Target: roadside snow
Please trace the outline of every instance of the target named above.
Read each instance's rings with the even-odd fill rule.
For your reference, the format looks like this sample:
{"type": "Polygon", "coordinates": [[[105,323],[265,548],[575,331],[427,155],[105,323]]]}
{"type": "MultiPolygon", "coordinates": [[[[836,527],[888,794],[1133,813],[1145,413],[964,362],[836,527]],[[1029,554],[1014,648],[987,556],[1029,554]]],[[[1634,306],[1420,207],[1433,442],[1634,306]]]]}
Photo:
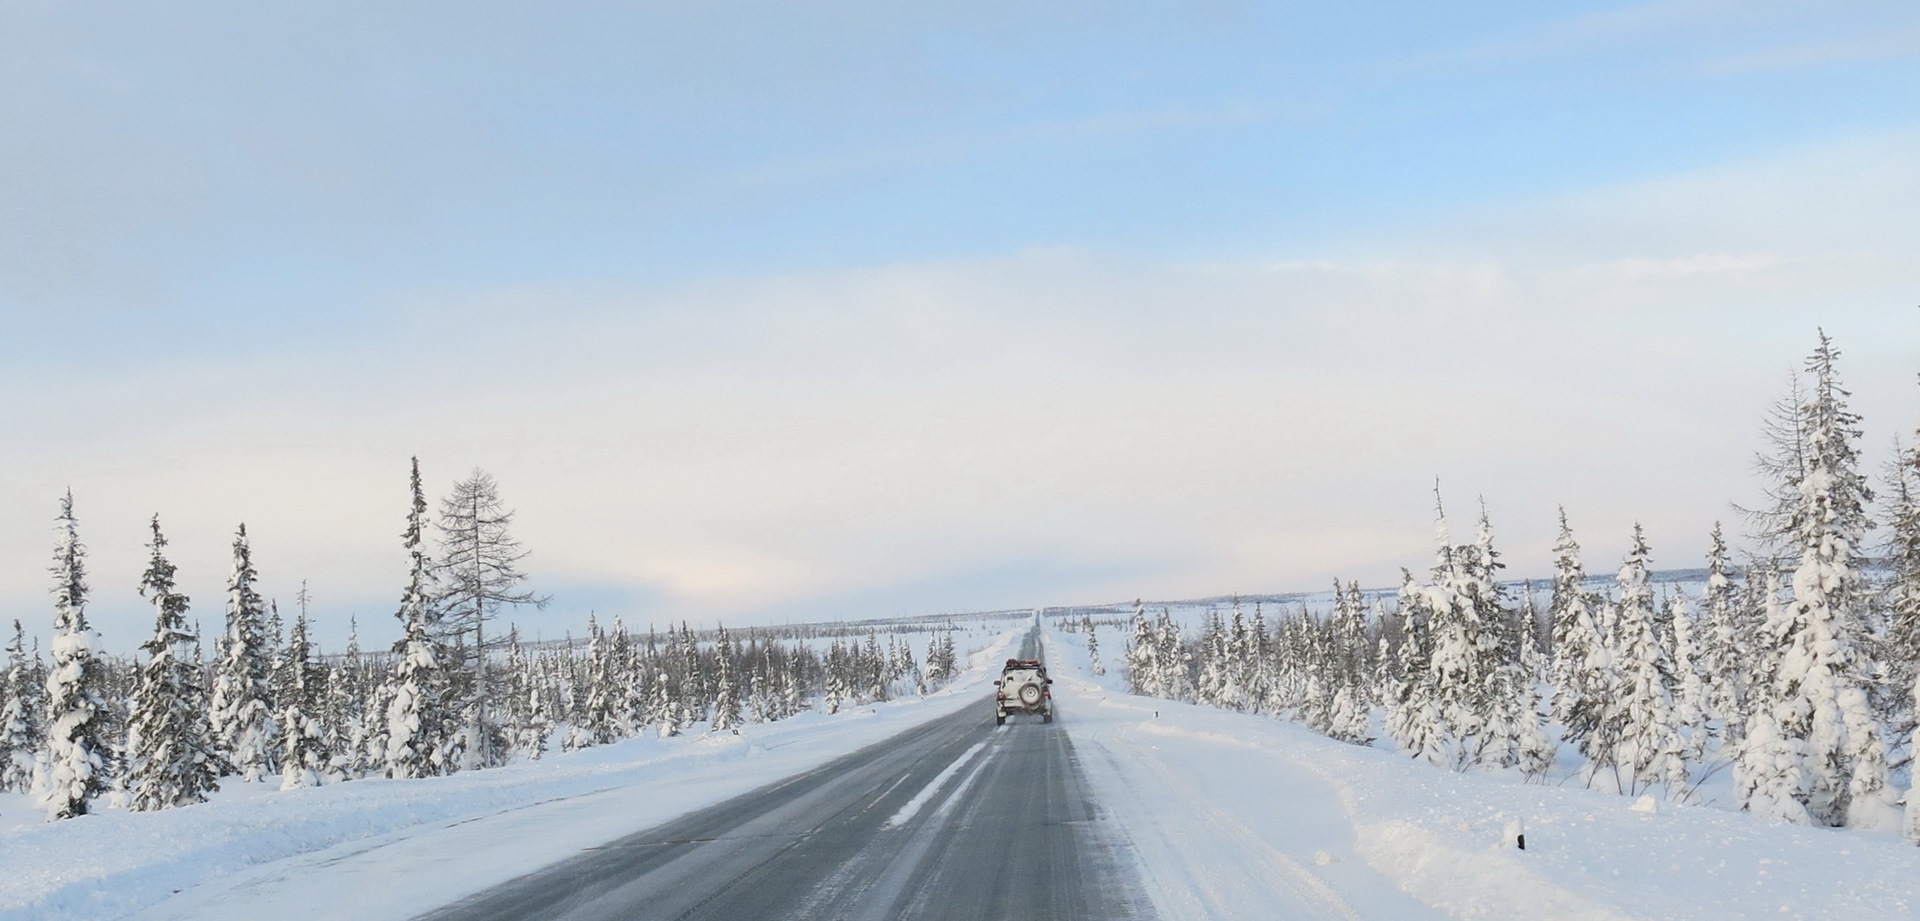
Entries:
{"type": "Polygon", "coordinates": [[[11,797],[8,815],[20,824],[0,831],[0,921],[134,918],[207,920],[405,919],[594,846],[802,772],[915,725],[977,703],[1017,634],[1008,632],[969,657],[967,672],[937,693],[827,714],[814,710],[777,723],[747,725],[741,732],[632,740],[491,770],[407,781],[372,779],[270,795],[263,785],[237,784],[207,804],[151,813],[112,810],[54,824],[24,811],[25,797],[11,797]]]}
{"type": "Polygon", "coordinates": [[[1529,785],[1517,775],[1448,772],[1382,750],[1341,744],[1282,720],[1129,695],[1118,671],[1097,678],[1088,675],[1083,634],[1048,632],[1049,663],[1061,716],[1102,802],[1135,845],[1157,907],[1168,919],[1271,917],[1276,901],[1304,918],[1353,918],[1743,919],[1911,918],[1920,915],[1920,852],[1889,834],[1791,826],[1721,809],[1660,803],[1650,812],[1630,798],[1578,788],[1529,785]],[[1512,846],[1515,822],[1525,829],[1527,850],[1512,846]]]}

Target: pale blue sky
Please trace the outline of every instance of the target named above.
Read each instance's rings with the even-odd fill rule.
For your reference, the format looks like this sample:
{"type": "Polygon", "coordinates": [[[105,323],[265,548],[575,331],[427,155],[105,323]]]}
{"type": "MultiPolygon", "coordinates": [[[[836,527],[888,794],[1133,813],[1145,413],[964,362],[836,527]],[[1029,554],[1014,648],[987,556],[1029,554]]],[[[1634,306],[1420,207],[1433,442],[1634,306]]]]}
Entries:
{"type": "Polygon", "coordinates": [[[0,4],[0,313],[7,325],[0,500],[0,613],[44,620],[43,564],[55,494],[72,484],[96,559],[97,611],[110,646],[129,648],[148,629],[136,598],[141,520],[162,513],[201,617],[217,620],[227,532],[247,520],[278,596],[306,576],[330,619],[354,611],[383,637],[403,564],[395,543],[407,455],[419,453],[437,489],[476,464],[495,472],[522,518],[555,633],[596,607],[631,620],[847,616],[1319,587],[1337,575],[1376,583],[1426,559],[1426,485],[1443,475],[1464,505],[1485,492],[1520,572],[1542,570],[1555,502],[1565,502],[1604,572],[1634,516],[1685,566],[1744,481],[1755,421],[1822,323],[1838,336],[1877,450],[1919,420],[1920,8],[1907,3],[1645,2],[1637,3],[749,4],[0,4]]]}

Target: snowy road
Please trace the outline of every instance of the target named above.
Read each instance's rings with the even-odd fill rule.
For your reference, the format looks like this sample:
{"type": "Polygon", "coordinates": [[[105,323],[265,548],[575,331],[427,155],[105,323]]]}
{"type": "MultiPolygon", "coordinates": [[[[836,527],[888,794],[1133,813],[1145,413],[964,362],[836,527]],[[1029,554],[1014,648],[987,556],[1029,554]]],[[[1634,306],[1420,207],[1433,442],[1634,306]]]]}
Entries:
{"type": "Polygon", "coordinates": [[[937,720],[785,781],[602,846],[428,914],[430,921],[506,921],[510,919],[709,919],[839,918],[857,919],[1104,918],[1152,917],[1152,909],[1137,880],[1133,860],[1097,810],[1064,725],[1017,718],[996,728],[985,700],[953,717],[937,720]]]}

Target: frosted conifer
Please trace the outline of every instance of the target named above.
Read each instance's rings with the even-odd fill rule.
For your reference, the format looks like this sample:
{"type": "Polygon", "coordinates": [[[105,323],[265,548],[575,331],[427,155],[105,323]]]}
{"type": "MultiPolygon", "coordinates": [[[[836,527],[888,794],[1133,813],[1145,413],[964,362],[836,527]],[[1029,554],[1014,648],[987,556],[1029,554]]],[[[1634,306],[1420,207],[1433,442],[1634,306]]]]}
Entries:
{"type": "Polygon", "coordinates": [[[37,753],[43,742],[40,715],[44,686],[34,681],[35,671],[27,656],[24,629],[17,618],[14,622],[14,634],[7,646],[7,669],[0,683],[0,792],[27,793],[31,791],[37,765],[37,753]]]}
{"type": "Polygon", "coordinates": [[[838,713],[846,698],[845,655],[839,641],[835,640],[829,647],[826,662],[824,709],[829,714],[838,713]]]}
{"type": "Polygon", "coordinates": [[[740,690],[736,676],[735,650],[730,636],[723,625],[717,629],[715,656],[715,692],[711,728],[716,731],[735,730],[741,722],[741,705],[740,690]]]}
{"type": "Polygon", "coordinates": [[[1157,654],[1157,637],[1148,620],[1142,603],[1136,599],[1132,620],[1132,639],[1125,657],[1129,690],[1134,694],[1146,696],[1164,696],[1164,689],[1158,685],[1157,676],[1160,670],[1157,654]]]}
{"type": "Polygon", "coordinates": [[[1837,351],[1824,333],[1807,366],[1814,386],[1800,406],[1801,457],[1798,478],[1770,486],[1770,495],[1798,496],[1788,507],[1786,530],[1799,555],[1791,580],[1792,599],[1772,612],[1766,630],[1771,668],[1767,691],[1769,737],[1744,745],[1737,781],[1745,808],[1787,819],[1825,825],[1879,825],[1890,816],[1892,793],[1888,790],[1885,747],[1867,698],[1869,633],[1861,545],[1871,523],[1865,510],[1872,493],[1857,468],[1858,417],[1850,411],[1836,372],[1837,351]],[[1795,783],[1770,779],[1791,775],[1795,783]]]}
{"type": "Polygon", "coordinates": [[[684,727],[681,721],[682,712],[679,703],[673,696],[671,678],[668,672],[661,670],[657,674],[653,684],[655,691],[655,702],[654,706],[658,719],[658,737],[665,738],[679,735],[684,727]]]}
{"type": "Polygon", "coordinates": [[[204,802],[208,793],[217,789],[217,759],[212,747],[202,699],[201,666],[193,649],[198,637],[187,631],[188,598],[174,589],[175,566],[165,557],[166,543],[156,514],[152,520],[151,559],[141,584],[140,594],[152,602],[155,610],[155,635],[141,647],[148,657],[140,668],[139,687],[129,705],[127,751],[128,808],[134,811],[149,811],[204,802]]]}
{"type": "Polygon", "coordinates": [[[1920,674],[1920,431],[1916,431],[1911,445],[1897,446],[1897,456],[1887,475],[1888,535],[1883,557],[1889,570],[1883,598],[1888,624],[1886,651],[1888,681],[1895,695],[1898,733],[1904,737],[1920,726],[1920,704],[1910,692],[1920,674]]]}
{"type": "Polygon", "coordinates": [[[1674,593],[1666,604],[1670,634],[1669,646],[1672,650],[1674,722],[1686,741],[1684,753],[1689,760],[1700,761],[1710,745],[1712,733],[1709,681],[1703,670],[1705,656],[1700,639],[1702,632],[1683,593],[1674,593]]]}
{"type": "Polygon", "coordinates": [[[617,737],[615,725],[615,699],[624,689],[614,683],[613,651],[609,639],[590,612],[586,656],[586,672],[584,686],[576,689],[583,702],[580,708],[578,723],[569,736],[567,747],[571,750],[614,742],[617,737]]]}
{"type": "Polygon", "coordinates": [[[70,491],[62,497],[56,524],[57,543],[52,567],[55,616],[50,650],[52,662],[46,677],[46,755],[41,783],[42,801],[52,820],[87,814],[90,800],[107,789],[107,765],[112,752],[107,740],[106,724],[110,718],[104,693],[105,665],[96,655],[97,638],[86,621],[85,608],[89,590],[85,576],[85,549],[79,540],[70,491]]]}
{"type": "Polygon", "coordinates": [[[1746,602],[1759,608],[1759,623],[1754,632],[1755,650],[1749,664],[1752,695],[1747,704],[1746,733],[1737,750],[1734,772],[1735,795],[1742,808],[1758,814],[1799,824],[1809,824],[1812,820],[1804,804],[1810,780],[1803,766],[1805,743],[1784,733],[1780,716],[1796,720],[1797,702],[1775,699],[1794,627],[1791,608],[1779,597],[1780,574],[1769,566],[1748,573],[1746,602]]]}
{"type": "Polygon", "coordinates": [[[1437,708],[1433,700],[1431,660],[1432,650],[1427,624],[1430,617],[1424,595],[1409,573],[1403,572],[1399,616],[1402,626],[1391,685],[1383,695],[1387,705],[1386,731],[1404,753],[1437,765],[1446,763],[1446,754],[1437,708]]]}
{"type": "Polygon", "coordinates": [[[1351,583],[1343,593],[1336,579],[1335,586],[1336,602],[1329,626],[1330,638],[1329,653],[1320,666],[1331,671],[1331,677],[1336,686],[1329,709],[1327,734],[1334,739],[1363,746],[1370,742],[1369,723],[1372,702],[1373,678],[1371,664],[1371,645],[1366,634],[1366,611],[1363,596],[1357,583],[1351,583]]]}
{"type": "Polygon", "coordinates": [[[312,661],[312,645],[309,639],[307,613],[303,604],[282,654],[287,683],[278,716],[279,734],[283,748],[281,754],[281,790],[319,786],[334,779],[332,754],[328,749],[325,728],[319,716],[323,703],[325,671],[312,661]]]}
{"type": "Polygon", "coordinates": [[[367,754],[370,727],[368,718],[371,690],[365,679],[365,664],[357,636],[357,621],[350,617],[348,642],[337,666],[328,670],[326,718],[329,733],[328,746],[334,757],[333,773],[348,780],[364,777],[371,768],[367,754]]]}
{"type": "Polygon", "coordinates": [[[1865,647],[1870,641],[1866,611],[1867,593],[1862,567],[1863,542],[1871,524],[1865,509],[1873,497],[1857,464],[1858,417],[1848,409],[1835,365],[1839,354],[1825,334],[1807,365],[1814,385],[1806,406],[1807,456],[1806,476],[1797,484],[1802,501],[1791,520],[1799,546],[1799,563],[1792,576],[1794,632],[1787,637],[1789,651],[1777,680],[1776,700],[1805,702],[1791,722],[1783,721],[1783,732],[1808,744],[1805,767],[1811,781],[1806,804],[1815,821],[1824,824],[1876,824],[1892,798],[1887,788],[1885,751],[1877,720],[1867,705],[1865,647]]]}
{"type": "Polygon", "coordinates": [[[1227,695],[1230,684],[1226,632],[1217,610],[1210,610],[1203,624],[1199,642],[1200,664],[1200,675],[1197,688],[1198,702],[1211,706],[1222,707],[1229,706],[1227,695]]]}
{"type": "Polygon", "coordinates": [[[1619,703],[1623,720],[1618,750],[1618,765],[1626,771],[1631,790],[1658,784],[1665,784],[1671,796],[1680,796],[1687,787],[1687,774],[1683,756],[1684,744],[1677,730],[1672,696],[1673,664],[1657,629],[1653,591],[1648,580],[1650,552],[1639,524],[1635,523],[1631,550],[1618,576],[1619,598],[1614,619],[1618,670],[1613,696],[1619,703]]]}
{"type": "MultiPolygon", "coordinates": [[[[1477,545],[1452,546],[1443,516],[1437,523],[1438,550],[1433,572],[1434,582],[1422,590],[1432,646],[1428,666],[1428,680],[1445,762],[1460,770],[1478,763],[1494,741],[1487,736],[1494,718],[1491,690],[1500,661],[1497,589],[1491,581],[1491,563],[1482,562],[1482,549],[1477,545]]],[[[1481,531],[1487,531],[1483,514],[1481,531]]]]}
{"type": "MultiPolygon", "coordinates": [[[[1907,795],[1905,806],[1903,828],[1903,838],[1909,844],[1920,845],[1920,796],[1911,788],[1907,795]]],[[[1916,730],[1910,740],[1909,751],[1920,751],[1920,729],[1916,730]]],[[[1911,689],[1915,699],[1920,699],[1920,679],[1916,679],[1916,686],[1911,689]]]]}
{"type": "Polygon", "coordinates": [[[446,687],[445,656],[434,636],[435,618],[431,600],[431,569],[423,543],[427,507],[421,485],[418,460],[413,458],[410,481],[411,503],[403,539],[410,560],[409,579],[396,615],[405,633],[393,648],[398,657],[384,708],[385,745],[382,760],[390,777],[406,779],[443,773],[448,720],[444,699],[446,687]]]}
{"type": "Polygon", "coordinates": [[[1551,684],[1553,688],[1552,714],[1563,727],[1566,741],[1573,743],[1586,760],[1589,783],[1596,772],[1614,765],[1620,723],[1617,702],[1612,694],[1617,678],[1611,644],[1602,631],[1601,601],[1586,589],[1581,553],[1562,507],[1558,540],[1555,546],[1555,574],[1548,614],[1552,631],[1551,684]]]}
{"type": "Polygon", "coordinates": [[[1155,680],[1161,689],[1161,696],[1184,702],[1193,702],[1196,696],[1193,655],[1186,648],[1178,626],[1173,622],[1169,610],[1163,607],[1156,618],[1155,625],[1157,651],[1154,658],[1157,674],[1155,680]]]}
{"type": "Polygon", "coordinates": [[[239,774],[244,782],[260,782],[274,767],[275,724],[270,700],[268,656],[263,633],[264,601],[252,586],[258,577],[251,560],[249,541],[244,523],[238,529],[232,546],[233,558],[227,584],[226,629],[217,648],[220,654],[215,670],[210,715],[215,741],[230,769],[239,774]]]}
{"type": "Polygon", "coordinates": [[[517,627],[512,627],[508,634],[506,719],[508,726],[508,739],[512,751],[528,760],[539,760],[546,751],[551,725],[541,705],[538,679],[519,639],[517,627]]]}
{"type": "Polygon", "coordinates": [[[1707,713],[1721,721],[1724,744],[1735,747],[1744,738],[1754,641],[1751,617],[1738,597],[1729,575],[1728,553],[1720,524],[1716,522],[1710,536],[1706,581],[1702,603],[1705,623],[1700,668],[1707,678],[1707,713]]]}
{"type": "Polygon", "coordinates": [[[600,717],[608,731],[605,741],[637,735],[647,723],[643,707],[635,708],[635,677],[640,671],[632,636],[617,614],[603,639],[603,657],[595,683],[595,692],[600,695],[603,712],[600,717]]]}

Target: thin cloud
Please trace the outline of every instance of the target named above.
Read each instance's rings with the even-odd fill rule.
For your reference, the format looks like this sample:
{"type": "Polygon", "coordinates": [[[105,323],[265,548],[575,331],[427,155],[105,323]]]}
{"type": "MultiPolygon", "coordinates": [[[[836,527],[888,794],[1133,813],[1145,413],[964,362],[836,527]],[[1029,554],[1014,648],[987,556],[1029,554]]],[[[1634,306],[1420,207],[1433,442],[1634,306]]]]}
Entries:
{"type": "Polygon", "coordinates": [[[1920,56],[1920,26],[1827,40],[1798,43],[1711,58],[1700,63],[1700,69],[1704,74],[1723,76],[1781,72],[1862,62],[1881,59],[1920,56]]]}

